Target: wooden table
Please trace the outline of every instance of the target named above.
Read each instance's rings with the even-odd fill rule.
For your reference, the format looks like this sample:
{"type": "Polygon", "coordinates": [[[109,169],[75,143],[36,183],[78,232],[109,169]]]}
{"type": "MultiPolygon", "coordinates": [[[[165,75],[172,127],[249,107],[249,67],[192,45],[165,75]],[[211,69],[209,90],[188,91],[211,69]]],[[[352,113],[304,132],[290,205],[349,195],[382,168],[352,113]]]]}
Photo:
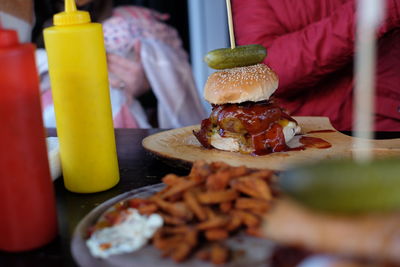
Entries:
{"type": "MultiPolygon", "coordinates": [[[[172,167],[157,159],[142,148],[141,142],[143,138],[149,135],[161,131],[156,129],[149,130],[135,129],[117,129],[116,133],[117,147],[121,179],[118,185],[108,191],[92,194],[77,194],[67,191],[64,187],[62,178],[58,178],[54,183],[56,195],[59,227],[59,235],[53,242],[44,247],[33,251],[21,253],[10,253],[0,252],[0,266],[39,266],[43,267],[50,266],[55,266],[59,267],[66,266],[76,266],[70,251],[70,239],[75,227],[84,216],[95,207],[108,199],[130,190],[144,186],[159,183],[161,178],[165,175],[172,172],[181,175],[186,175],[188,170],[176,167],[172,167]]],[[[378,133],[378,138],[400,138],[400,132],[388,132],[386,133],[378,133]]],[[[48,130],[49,136],[56,136],[56,132],[52,129],[48,130]]]]}

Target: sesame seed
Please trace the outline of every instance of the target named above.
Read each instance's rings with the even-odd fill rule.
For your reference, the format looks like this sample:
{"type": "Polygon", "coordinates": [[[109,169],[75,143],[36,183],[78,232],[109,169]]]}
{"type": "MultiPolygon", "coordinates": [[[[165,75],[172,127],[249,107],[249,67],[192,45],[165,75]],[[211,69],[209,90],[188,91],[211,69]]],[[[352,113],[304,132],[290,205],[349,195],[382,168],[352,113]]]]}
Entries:
{"type": "Polygon", "coordinates": [[[219,78],[217,81],[217,85],[223,85],[227,83],[233,83],[231,82],[237,83],[238,86],[247,84],[248,85],[253,84],[254,80],[270,80],[269,75],[272,70],[263,64],[258,64],[249,66],[226,69],[219,72],[219,78]]]}

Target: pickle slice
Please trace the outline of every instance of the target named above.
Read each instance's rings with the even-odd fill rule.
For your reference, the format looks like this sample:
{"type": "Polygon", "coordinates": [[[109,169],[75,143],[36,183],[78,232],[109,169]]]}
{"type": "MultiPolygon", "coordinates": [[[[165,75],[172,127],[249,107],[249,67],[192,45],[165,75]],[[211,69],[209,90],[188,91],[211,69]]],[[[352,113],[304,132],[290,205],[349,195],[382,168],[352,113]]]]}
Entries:
{"type": "Polygon", "coordinates": [[[317,164],[294,168],[282,173],[279,179],[279,185],[283,192],[300,202],[310,207],[323,211],[341,213],[355,213],[378,212],[400,210],[400,158],[395,159],[383,159],[377,160],[364,164],[357,164],[349,160],[342,160],[324,161],[317,164]]]}
{"type": "Polygon", "coordinates": [[[262,62],[266,56],[267,53],[265,48],[261,45],[256,44],[252,45],[238,46],[234,49],[228,48],[224,48],[213,50],[207,53],[204,59],[208,66],[214,69],[225,69],[230,68],[247,66],[257,64],[262,62]]]}

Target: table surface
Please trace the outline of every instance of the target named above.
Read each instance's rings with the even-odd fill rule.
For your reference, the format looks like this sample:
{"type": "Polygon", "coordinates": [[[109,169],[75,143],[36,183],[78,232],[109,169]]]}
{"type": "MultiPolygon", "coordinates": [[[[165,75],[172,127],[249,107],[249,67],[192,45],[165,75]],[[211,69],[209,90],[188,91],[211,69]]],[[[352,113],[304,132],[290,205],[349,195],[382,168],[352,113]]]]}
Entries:
{"type": "MultiPolygon", "coordinates": [[[[156,129],[116,129],[116,136],[117,148],[120,171],[120,182],[110,190],[98,193],[90,194],[78,194],[69,192],[64,188],[63,179],[59,178],[54,182],[58,215],[59,234],[55,240],[46,246],[36,250],[22,253],[10,253],[0,252],[0,266],[39,266],[43,267],[48,266],[77,266],[71,255],[70,248],[70,240],[76,226],[82,218],[94,208],[105,201],[127,191],[144,186],[159,183],[162,177],[169,173],[176,173],[180,175],[186,175],[189,171],[184,169],[170,166],[154,157],[142,147],[141,142],[143,138],[149,135],[161,131],[156,129]]],[[[56,132],[51,129],[47,131],[49,136],[56,136],[56,132]]]]}
{"type": "MultiPolygon", "coordinates": [[[[116,138],[121,180],[118,185],[107,191],[91,194],[78,194],[67,191],[64,187],[62,178],[58,178],[54,183],[55,188],[58,216],[59,234],[54,241],[42,248],[32,251],[20,253],[10,253],[0,252],[0,266],[40,266],[44,267],[49,266],[77,266],[71,255],[70,248],[70,243],[71,237],[76,226],[83,217],[94,208],[105,201],[122,193],[144,186],[159,183],[164,175],[171,173],[175,173],[179,175],[186,175],[189,170],[173,166],[161,161],[145,150],[141,144],[142,139],[147,136],[160,131],[159,129],[116,129],[116,138]]],[[[377,133],[377,138],[400,138],[400,132],[387,132],[385,133],[377,133]]],[[[48,136],[56,136],[55,129],[48,129],[48,136]]]]}

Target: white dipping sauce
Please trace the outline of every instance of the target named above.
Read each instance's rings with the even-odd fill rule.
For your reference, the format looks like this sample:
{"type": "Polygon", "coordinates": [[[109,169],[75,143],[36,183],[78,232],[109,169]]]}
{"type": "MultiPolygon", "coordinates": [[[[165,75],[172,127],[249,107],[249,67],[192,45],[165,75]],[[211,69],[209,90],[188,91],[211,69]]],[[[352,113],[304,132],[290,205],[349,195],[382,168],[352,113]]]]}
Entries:
{"type": "Polygon", "coordinates": [[[136,209],[130,208],[124,211],[126,216],[122,222],[116,225],[95,231],[86,242],[86,243],[89,248],[91,253],[94,257],[105,258],[111,255],[129,253],[137,250],[144,246],[154,234],[163,224],[163,220],[161,216],[157,214],[153,214],[149,216],[140,215],[136,209]]]}

